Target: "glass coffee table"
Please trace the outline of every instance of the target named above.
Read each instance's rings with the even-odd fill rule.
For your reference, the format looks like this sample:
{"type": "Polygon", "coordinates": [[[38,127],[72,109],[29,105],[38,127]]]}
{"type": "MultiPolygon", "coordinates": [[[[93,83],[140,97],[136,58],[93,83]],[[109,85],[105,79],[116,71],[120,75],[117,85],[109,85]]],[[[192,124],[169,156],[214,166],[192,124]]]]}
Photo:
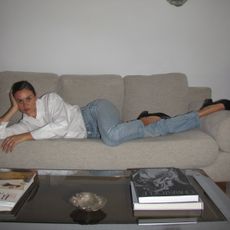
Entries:
{"type": "Polygon", "coordinates": [[[130,179],[130,170],[42,170],[38,170],[38,186],[20,209],[16,215],[0,215],[0,229],[8,230],[9,229],[34,229],[32,230],[41,229],[53,230],[64,229],[127,229],[214,229],[230,229],[230,200],[209,177],[205,175],[199,170],[185,170],[192,184],[198,189],[205,206],[205,208],[195,223],[180,223],[175,220],[154,226],[142,226],[138,225],[138,218],[133,216],[132,207],[132,202],[129,185],[130,179]],[[82,211],[75,207],[70,202],[70,198],[78,192],[92,192],[107,198],[107,203],[101,210],[94,212],[88,212],[82,211]]]}

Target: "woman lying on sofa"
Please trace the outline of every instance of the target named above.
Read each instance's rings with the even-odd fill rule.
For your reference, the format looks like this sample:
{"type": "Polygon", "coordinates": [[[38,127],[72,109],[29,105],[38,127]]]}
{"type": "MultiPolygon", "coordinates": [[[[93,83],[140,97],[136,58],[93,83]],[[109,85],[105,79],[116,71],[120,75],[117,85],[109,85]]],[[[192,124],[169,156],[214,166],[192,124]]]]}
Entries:
{"type": "Polygon", "coordinates": [[[55,93],[48,93],[38,99],[34,88],[28,81],[21,81],[13,84],[10,94],[11,105],[9,109],[4,115],[0,117],[0,139],[4,139],[1,145],[2,150],[6,152],[12,151],[16,145],[24,141],[31,140],[63,138],[101,138],[105,145],[114,146],[130,140],[147,137],[153,137],[180,132],[199,127],[200,123],[200,118],[221,110],[230,110],[230,100],[220,100],[216,102],[212,102],[212,100],[206,100],[204,104],[200,110],[196,112],[191,112],[181,115],[176,116],[171,118],[164,114],[159,113],[153,114],[149,114],[143,111],[137,119],[125,122],[120,119],[120,115],[118,110],[110,101],[103,99],[96,100],[81,108],[77,105],[71,105],[66,103],[60,96],[55,93]],[[8,123],[17,111],[21,112],[23,116],[19,123],[9,126],[8,123]]]}

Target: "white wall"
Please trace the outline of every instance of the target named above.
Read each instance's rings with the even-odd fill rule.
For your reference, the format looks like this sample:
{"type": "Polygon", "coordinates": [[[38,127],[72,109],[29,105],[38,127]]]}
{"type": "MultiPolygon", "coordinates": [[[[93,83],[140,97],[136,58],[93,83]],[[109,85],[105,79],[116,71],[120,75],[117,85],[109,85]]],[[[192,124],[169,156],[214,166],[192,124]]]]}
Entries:
{"type": "Polygon", "coordinates": [[[178,8],[171,5],[165,0],[0,0],[0,71],[6,70],[65,73],[81,73],[85,74],[96,73],[112,73],[124,75],[129,74],[144,74],[161,73],[177,71],[186,73],[188,77],[190,86],[208,86],[212,88],[214,99],[226,97],[230,98],[230,0],[188,0],[184,6],[178,8]]]}

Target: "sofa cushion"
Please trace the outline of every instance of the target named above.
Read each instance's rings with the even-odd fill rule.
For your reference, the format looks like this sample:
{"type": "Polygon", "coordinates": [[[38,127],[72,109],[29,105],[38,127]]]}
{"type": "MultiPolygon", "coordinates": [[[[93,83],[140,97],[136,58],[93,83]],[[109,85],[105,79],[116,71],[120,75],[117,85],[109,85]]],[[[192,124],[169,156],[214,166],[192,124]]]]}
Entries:
{"type": "Polygon", "coordinates": [[[114,103],[118,108],[121,111],[123,100],[124,88],[123,79],[118,75],[62,75],[59,82],[58,93],[63,97],[66,102],[73,104],[77,104],[80,106],[84,106],[90,102],[96,99],[100,99],[102,98],[107,99],[114,103]]]}
{"type": "MultiPolygon", "coordinates": [[[[38,96],[40,96],[45,93],[48,92],[56,91],[57,87],[58,76],[56,74],[44,73],[24,72],[4,71],[5,72],[0,72],[0,99],[1,103],[0,110],[0,114],[2,114],[6,112],[9,108],[10,104],[9,95],[10,90],[13,83],[18,81],[25,80],[29,81],[34,87],[38,96]]],[[[22,116],[19,112],[12,120],[12,123],[16,121],[22,116]]]]}
{"type": "Polygon", "coordinates": [[[218,147],[215,142],[211,137],[199,130],[195,129],[190,131],[177,134],[154,138],[148,138],[127,142],[115,147],[110,147],[102,144],[101,140],[95,139],[71,140],[72,139],[60,140],[45,140],[25,142],[15,147],[18,149],[9,154],[6,154],[0,151],[0,164],[5,167],[13,168],[18,167],[27,168],[60,169],[122,169],[140,167],[163,167],[170,166],[184,168],[200,168],[204,166],[210,165],[216,160],[218,153],[218,147]]]}
{"type": "Polygon", "coordinates": [[[188,112],[188,90],[187,79],[184,74],[176,73],[171,73],[169,74],[164,74],[145,76],[139,75],[130,75],[124,77],[125,87],[124,107],[123,111],[125,120],[129,120],[137,117],[140,112],[144,110],[147,110],[151,112],[163,112],[168,114],[172,116],[187,112],[188,112]]]}
{"type": "Polygon", "coordinates": [[[211,98],[211,94],[212,94],[211,88],[207,87],[189,87],[188,91],[189,103],[189,111],[192,111],[199,110],[203,104],[204,100],[208,98],[211,98]]]}

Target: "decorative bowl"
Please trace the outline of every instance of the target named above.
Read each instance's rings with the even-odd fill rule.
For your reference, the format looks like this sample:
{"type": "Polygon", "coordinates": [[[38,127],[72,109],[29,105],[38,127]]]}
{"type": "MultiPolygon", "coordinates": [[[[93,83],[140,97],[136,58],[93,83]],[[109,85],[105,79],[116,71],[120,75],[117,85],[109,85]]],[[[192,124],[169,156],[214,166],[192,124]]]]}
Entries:
{"type": "Polygon", "coordinates": [[[82,193],[77,193],[73,196],[70,199],[70,203],[74,206],[80,209],[88,212],[97,211],[103,208],[107,201],[107,200],[105,197],[97,195],[98,194],[87,192],[80,192],[82,193]]]}

